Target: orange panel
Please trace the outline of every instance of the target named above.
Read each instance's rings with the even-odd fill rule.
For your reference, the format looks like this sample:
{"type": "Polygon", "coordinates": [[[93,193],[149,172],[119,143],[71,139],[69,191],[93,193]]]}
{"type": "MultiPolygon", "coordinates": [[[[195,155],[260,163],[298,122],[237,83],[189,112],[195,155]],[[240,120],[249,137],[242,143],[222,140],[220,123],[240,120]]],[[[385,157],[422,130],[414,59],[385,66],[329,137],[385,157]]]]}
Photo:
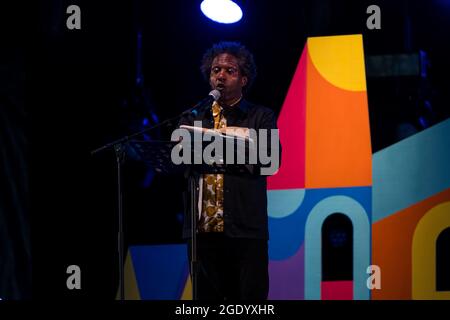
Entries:
{"type": "Polygon", "coordinates": [[[306,188],[327,188],[365,186],[371,186],[372,182],[370,129],[369,124],[368,108],[366,91],[349,91],[338,88],[327,81],[318,73],[308,54],[307,69],[307,96],[306,119],[306,169],[305,182],[306,188]]]}
{"type": "Polygon", "coordinates": [[[450,189],[449,189],[405,209],[400,211],[372,225],[372,263],[381,267],[381,290],[372,290],[372,299],[377,300],[385,300],[389,299],[402,300],[408,300],[412,298],[411,290],[412,286],[412,272],[411,268],[412,254],[412,239],[417,224],[426,212],[441,202],[447,201],[450,197],[450,189]]]}

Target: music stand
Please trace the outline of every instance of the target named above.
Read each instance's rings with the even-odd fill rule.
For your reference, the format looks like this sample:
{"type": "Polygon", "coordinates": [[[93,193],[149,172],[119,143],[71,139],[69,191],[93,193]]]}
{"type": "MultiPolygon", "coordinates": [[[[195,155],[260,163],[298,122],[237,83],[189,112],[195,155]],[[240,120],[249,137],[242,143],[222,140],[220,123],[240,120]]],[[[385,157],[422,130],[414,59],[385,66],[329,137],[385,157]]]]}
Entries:
{"type": "Polygon", "coordinates": [[[197,299],[197,276],[198,272],[197,251],[197,208],[196,201],[197,197],[196,174],[214,171],[217,172],[221,169],[211,169],[211,166],[203,165],[188,165],[182,164],[178,165],[174,164],[171,158],[172,150],[179,142],[165,141],[152,141],[130,140],[127,144],[128,150],[137,161],[142,161],[154,168],[158,173],[165,174],[176,174],[183,173],[187,177],[189,182],[190,204],[190,210],[191,218],[190,222],[191,232],[191,259],[190,263],[193,301],[197,299]]]}
{"type": "Polygon", "coordinates": [[[156,172],[164,174],[173,174],[182,173],[185,169],[185,165],[176,165],[171,160],[171,153],[174,146],[178,144],[178,142],[169,141],[145,140],[131,140],[126,143],[127,149],[127,153],[133,158],[138,161],[144,162],[154,169],[156,172]]]}
{"type": "MultiPolygon", "coordinates": [[[[137,141],[130,143],[132,139],[152,130],[165,126],[171,125],[182,117],[192,114],[195,114],[209,106],[213,99],[217,101],[221,94],[216,90],[212,90],[209,95],[208,98],[204,99],[189,109],[176,116],[159,123],[151,127],[143,129],[130,135],[127,135],[114,141],[107,143],[104,145],[91,151],[91,156],[112,148],[115,151],[117,167],[118,207],[118,223],[119,227],[118,238],[119,264],[119,272],[120,300],[124,301],[124,283],[123,246],[122,202],[121,179],[121,165],[124,161],[126,152],[125,147],[135,146],[134,155],[140,155],[141,159],[145,159],[156,165],[157,163],[151,162],[152,157],[146,157],[154,152],[145,153],[150,150],[146,148],[142,148],[138,145],[134,145],[137,141]]],[[[175,142],[165,141],[153,141],[153,144],[148,144],[149,141],[141,141],[137,143],[145,143],[147,145],[151,145],[154,151],[163,146],[166,148],[170,145],[174,146],[175,142]]],[[[172,161],[167,161],[166,164],[173,164],[172,161]]],[[[168,167],[160,167],[156,166],[162,170],[168,167]]],[[[194,187],[192,193],[194,193],[196,187],[194,187]]],[[[193,185],[195,186],[195,181],[192,181],[193,185]]],[[[182,169],[181,165],[178,169],[182,169]]],[[[129,147],[127,151],[131,150],[129,147]]],[[[166,157],[167,153],[163,156],[166,157]]]]}

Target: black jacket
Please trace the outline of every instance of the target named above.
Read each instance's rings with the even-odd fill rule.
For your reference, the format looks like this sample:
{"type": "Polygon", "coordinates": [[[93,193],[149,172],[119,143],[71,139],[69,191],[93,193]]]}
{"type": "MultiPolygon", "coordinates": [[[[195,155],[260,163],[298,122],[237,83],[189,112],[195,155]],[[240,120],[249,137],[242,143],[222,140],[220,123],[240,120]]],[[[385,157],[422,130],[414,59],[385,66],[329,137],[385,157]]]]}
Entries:
{"type": "MultiPolygon", "coordinates": [[[[267,186],[267,176],[259,174],[260,165],[253,165],[252,172],[245,170],[246,172],[224,173],[224,232],[226,236],[238,238],[251,238],[268,239],[267,186]]],[[[238,105],[231,108],[225,108],[224,115],[227,120],[227,126],[233,126],[257,129],[276,129],[276,118],[272,110],[264,107],[253,104],[243,99],[238,105]]],[[[213,128],[214,123],[210,108],[204,112],[182,118],[179,124],[192,125],[194,121],[202,121],[203,128],[213,128]]],[[[183,238],[189,238],[191,235],[191,212],[189,186],[184,199],[185,209],[185,213],[183,229],[183,238]]],[[[196,184],[196,194],[198,191],[198,174],[195,178],[196,184]]],[[[195,205],[197,209],[198,195],[194,195],[196,200],[195,205]]],[[[281,160],[281,145],[280,147],[280,162],[281,160]]]]}

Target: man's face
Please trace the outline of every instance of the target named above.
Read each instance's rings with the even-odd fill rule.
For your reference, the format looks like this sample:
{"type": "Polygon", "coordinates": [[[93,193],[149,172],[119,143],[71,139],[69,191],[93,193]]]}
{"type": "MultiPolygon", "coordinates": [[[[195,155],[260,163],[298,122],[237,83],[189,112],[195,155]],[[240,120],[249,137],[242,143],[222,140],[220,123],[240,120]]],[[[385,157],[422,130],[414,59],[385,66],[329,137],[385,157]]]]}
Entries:
{"type": "Polygon", "coordinates": [[[242,93],[242,88],[246,85],[248,80],[246,76],[242,76],[236,57],[227,53],[223,53],[215,57],[212,63],[210,75],[210,84],[212,88],[221,91],[221,96],[220,101],[230,104],[239,99],[242,93]]]}

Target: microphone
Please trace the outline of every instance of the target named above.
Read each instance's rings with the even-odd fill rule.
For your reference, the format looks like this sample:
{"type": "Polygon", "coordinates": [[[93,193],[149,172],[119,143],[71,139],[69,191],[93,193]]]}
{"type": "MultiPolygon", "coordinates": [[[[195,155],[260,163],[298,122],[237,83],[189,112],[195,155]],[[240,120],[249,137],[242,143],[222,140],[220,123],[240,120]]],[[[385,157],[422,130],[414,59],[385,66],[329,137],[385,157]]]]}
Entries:
{"type": "Polygon", "coordinates": [[[184,115],[191,113],[197,114],[199,111],[203,111],[204,107],[209,107],[212,102],[216,101],[220,98],[221,94],[219,90],[215,89],[209,93],[207,97],[202,100],[193,107],[190,109],[183,112],[183,116],[184,115]]]}

